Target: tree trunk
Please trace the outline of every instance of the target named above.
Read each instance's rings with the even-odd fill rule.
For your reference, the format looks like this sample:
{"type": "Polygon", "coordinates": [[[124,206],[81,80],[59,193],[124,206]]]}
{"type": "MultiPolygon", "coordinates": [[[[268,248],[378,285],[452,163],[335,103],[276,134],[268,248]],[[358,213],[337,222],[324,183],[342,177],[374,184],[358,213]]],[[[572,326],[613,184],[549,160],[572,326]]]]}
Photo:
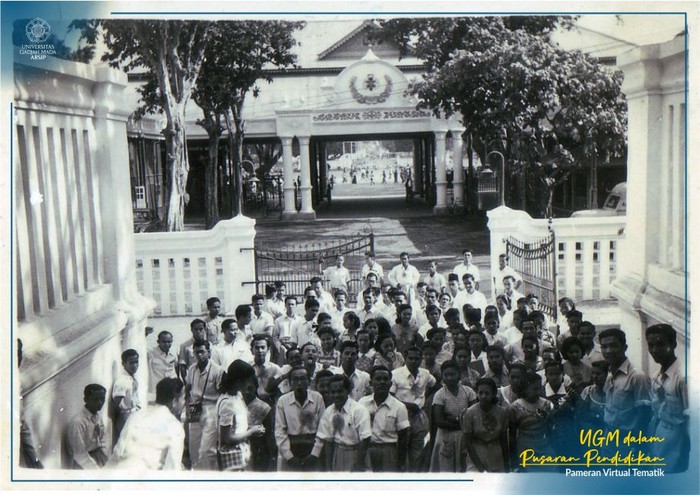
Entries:
{"type": "Polygon", "coordinates": [[[215,132],[209,135],[208,148],[208,155],[207,168],[205,176],[205,188],[206,228],[209,229],[213,228],[219,221],[218,181],[218,151],[220,140],[220,132],[215,132]]]}
{"type": "Polygon", "coordinates": [[[186,188],[189,167],[186,144],[184,105],[175,105],[172,111],[172,124],[164,132],[166,139],[166,164],[168,172],[167,184],[169,200],[166,206],[166,231],[184,231],[184,212],[186,188]]]}
{"type": "Polygon", "coordinates": [[[228,130],[228,139],[230,154],[234,176],[234,186],[235,188],[233,202],[233,215],[242,214],[242,175],[241,171],[243,156],[243,140],[244,136],[243,123],[240,117],[240,110],[234,107],[229,107],[225,114],[226,125],[228,130]]]}

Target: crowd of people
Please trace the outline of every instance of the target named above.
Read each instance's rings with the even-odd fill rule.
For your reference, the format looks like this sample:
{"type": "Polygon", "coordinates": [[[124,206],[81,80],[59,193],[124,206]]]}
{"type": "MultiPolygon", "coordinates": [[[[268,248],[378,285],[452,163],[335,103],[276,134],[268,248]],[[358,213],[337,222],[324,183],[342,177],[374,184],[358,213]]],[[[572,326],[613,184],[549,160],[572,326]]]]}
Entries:
{"type": "Polygon", "coordinates": [[[65,434],[69,467],[84,469],[115,468],[182,469],[238,471],[504,472],[524,470],[519,454],[531,448],[539,455],[574,454],[581,429],[617,430],[666,438],[650,446],[647,454],[663,458],[669,472],[686,470],[689,448],[687,387],[676,353],[676,333],[670,325],[656,324],[645,330],[648,352],[661,369],[652,377],[634,368],[627,358],[626,332],[615,327],[598,331],[568,297],[560,300],[557,318],[547,314],[503,254],[494,277],[496,298],[492,301],[479,291],[480,273],[469,249],[463,251],[463,261],[447,274],[440,273],[437,261],[429,261],[427,273],[421,273],[402,252],[399,264],[385,272],[370,251],[361,272],[366,285],[355,307],[347,307],[349,274],[340,255],[333,266],[311,279],[301,301],[279,282],[226,316],[217,297],[206,300],[208,314],[190,323],[191,338],[174,350],[173,332],[162,330],[146,358],[148,384],[138,384],[137,371],[143,360],[133,348],[122,353],[122,373],[110,387],[88,383],[84,390],[85,409],[71,421],[65,434]],[[102,410],[106,402],[113,433],[110,446],[102,410]],[[148,387],[148,404],[141,404],[140,386],[148,387]]]}

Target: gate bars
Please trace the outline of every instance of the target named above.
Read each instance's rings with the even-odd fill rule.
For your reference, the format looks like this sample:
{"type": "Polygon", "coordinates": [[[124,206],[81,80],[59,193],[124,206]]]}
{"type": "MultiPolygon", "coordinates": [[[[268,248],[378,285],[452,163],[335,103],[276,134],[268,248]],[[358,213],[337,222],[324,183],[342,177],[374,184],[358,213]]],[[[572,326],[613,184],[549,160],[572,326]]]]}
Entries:
{"type": "Polygon", "coordinates": [[[540,310],[549,315],[555,321],[557,317],[558,303],[558,296],[556,267],[555,236],[554,231],[550,229],[550,234],[546,237],[534,241],[526,242],[511,236],[506,239],[506,253],[508,257],[510,266],[522,276],[523,282],[527,287],[526,293],[533,293],[538,297],[540,310]]]}
{"type": "Polygon", "coordinates": [[[374,233],[360,234],[350,237],[345,237],[288,246],[280,246],[269,243],[255,244],[256,293],[265,294],[265,285],[278,281],[286,283],[286,294],[297,296],[299,302],[312,277],[321,275],[322,270],[335,264],[335,255],[343,255],[345,259],[344,266],[350,271],[350,281],[348,285],[348,303],[356,303],[358,295],[364,288],[361,272],[365,252],[374,250],[374,233]]]}

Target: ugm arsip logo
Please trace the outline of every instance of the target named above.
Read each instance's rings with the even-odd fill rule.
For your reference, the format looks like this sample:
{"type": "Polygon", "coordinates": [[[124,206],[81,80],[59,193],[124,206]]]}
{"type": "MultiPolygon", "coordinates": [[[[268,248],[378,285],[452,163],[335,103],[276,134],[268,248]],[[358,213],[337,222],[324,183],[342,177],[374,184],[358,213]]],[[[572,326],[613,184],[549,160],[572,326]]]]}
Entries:
{"type": "Polygon", "coordinates": [[[29,40],[33,43],[44,43],[49,37],[51,32],[51,28],[49,24],[46,20],[39,18],[35,18],[28,22],[25,28],[25,32],[29,40]]]}

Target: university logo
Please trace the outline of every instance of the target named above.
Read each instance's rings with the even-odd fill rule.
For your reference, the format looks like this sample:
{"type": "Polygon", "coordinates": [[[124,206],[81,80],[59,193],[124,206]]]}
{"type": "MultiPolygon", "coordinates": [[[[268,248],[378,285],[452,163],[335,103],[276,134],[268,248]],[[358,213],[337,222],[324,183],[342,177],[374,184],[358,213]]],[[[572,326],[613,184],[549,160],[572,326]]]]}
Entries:
{"type": "Polygon", "coordinates": [[[33,43],[44,43],[49,37],[51,32],[51,28],[48,22],[40,18],[35,18],[28,22],[25,28],[25,32],[29,40],[33,43]]]}

